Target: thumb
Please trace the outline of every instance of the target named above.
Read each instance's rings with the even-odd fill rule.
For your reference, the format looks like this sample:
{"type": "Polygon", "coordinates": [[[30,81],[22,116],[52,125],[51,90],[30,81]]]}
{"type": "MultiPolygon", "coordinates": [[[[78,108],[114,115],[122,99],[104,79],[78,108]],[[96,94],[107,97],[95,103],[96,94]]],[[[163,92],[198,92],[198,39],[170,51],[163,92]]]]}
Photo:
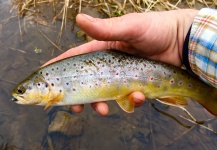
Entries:
{"type": "Polygon", "coordinates": [[[134,13],[131,14],[129,14],[119,17],[104,19],[94,18],[85,14],[78,14],[76,18],[76,21],[80,28],[90,36],[94,38],[94,39],[106,41],[128,41],[138,37],[142,32],[143,29],[140,28],[145,26],[139,26],[141,22],[142,20],[143,22],[142,14],[134,13]]]}

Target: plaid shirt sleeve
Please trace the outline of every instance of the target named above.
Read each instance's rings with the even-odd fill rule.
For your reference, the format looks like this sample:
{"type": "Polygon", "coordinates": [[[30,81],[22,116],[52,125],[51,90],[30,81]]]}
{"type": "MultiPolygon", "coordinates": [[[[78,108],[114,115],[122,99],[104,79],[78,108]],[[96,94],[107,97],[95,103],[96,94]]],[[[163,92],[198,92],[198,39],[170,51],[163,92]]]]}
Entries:
{"type": "Polygon", "coordinates": [[[188,58],[190,66],[190,67],[194,73],[198,75],[202,80],[210,85],[216,87],[217,89],[217,10],[213,9],[206,8],[202,8],[198,13],[193,22],[190,32],[188,47],[188,58]]]}

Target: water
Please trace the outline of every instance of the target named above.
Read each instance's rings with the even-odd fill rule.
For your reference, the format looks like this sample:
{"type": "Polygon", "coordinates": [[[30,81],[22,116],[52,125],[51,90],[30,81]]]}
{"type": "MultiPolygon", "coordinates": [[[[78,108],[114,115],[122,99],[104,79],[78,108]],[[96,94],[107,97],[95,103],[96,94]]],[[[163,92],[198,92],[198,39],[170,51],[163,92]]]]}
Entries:
{"type": "MultiPolygon", "coordinates": [[[[106,150],[133,149],[131,150],[140,149],[196,149],[200,150],[207,149],[216,149],[217,145],[217,134],[204,128],[200,125],[193,123],[181,118],[179,114],[189,118],[183,111],[173,107],[164,106],[155,101],[147,101],[143,106],[139,108],[132,114],[127,114],[120,109],[115,102],[109,102],[110,112],[107,117],[102,117],[92,110],[90,106],[86,105],[84,111],[80,114],[76,114],[71,111],[69,107],[52,107],[45,111],[43,107],[37,106],[26,106],[18,105],[11,101],[11,91],[17,83],[25,78],[45,62],[63,52],[54,47],[39,31],[40,30],[48,36],[54,42],[58,33],[58,28],[47,26],[37,25],[34,19],[26,22],[25,25],[23,19],[19,20],[23,35],[20,35],[19,25],[19,21],[17,17],[11,17],[15,14],[10,12],[10,1],[0,0],[0,93],[0,149],[15,149],[22,150],[35,149],[39,150],[54,149],[86,149],[90,150],[102,149],[106,150]],[[35,53],[36,49],[41,49],[43,52],[35,53]]],[[[197,103],[190,101],[190,105],[187,108],[197,120],[205,120],[204,125],[217,131],[217,118],[211,115],[197,103]]],[[[60,43],[61,50],[67,50],[75,44],[78,45],[84,42],[75,39],[75,32],[79,30],[77,26],[73,32],[69,30],[63,33],[63,39],[60,43]]],[[[61,24],[57,21],[57,26],[61,24]]]]}

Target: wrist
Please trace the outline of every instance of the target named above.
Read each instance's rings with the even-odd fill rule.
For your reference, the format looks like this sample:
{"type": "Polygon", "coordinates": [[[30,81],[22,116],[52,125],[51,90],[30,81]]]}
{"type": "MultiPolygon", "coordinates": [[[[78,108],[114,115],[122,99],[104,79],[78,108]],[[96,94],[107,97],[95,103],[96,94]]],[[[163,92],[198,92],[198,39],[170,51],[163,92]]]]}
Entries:
{"type": "MultiPolygon", "coordinates": [[[[177,15],[179,15],[177,22],[178,26],[177,24],[178,44],[178,51],[181,62],[182,60],[182,66],[183,64],[183,49],[185,40],[190,28],[192,24],[194,19],[198,12],[198,10],[190,9],[182,9],[177,11],[177,15]]],[[[188,46],[188,41],[186,41],[187,43],[188,46]]]]}

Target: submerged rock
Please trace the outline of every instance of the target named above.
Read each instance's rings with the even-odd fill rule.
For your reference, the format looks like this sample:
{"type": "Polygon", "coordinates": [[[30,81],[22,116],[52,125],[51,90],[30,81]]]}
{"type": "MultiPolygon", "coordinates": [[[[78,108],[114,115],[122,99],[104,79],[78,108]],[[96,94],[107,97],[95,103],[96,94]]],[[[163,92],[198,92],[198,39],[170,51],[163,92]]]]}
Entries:
{"type": "Polygon", "coordinates": [[[82,118],[78,116],[76,116],[67,112],[63,111],[58,111],[54,119],[49,126],[48,131],[48,133],[57,132],[66,136],[78,136],[82,134],[83,132],[82,118]]]}

